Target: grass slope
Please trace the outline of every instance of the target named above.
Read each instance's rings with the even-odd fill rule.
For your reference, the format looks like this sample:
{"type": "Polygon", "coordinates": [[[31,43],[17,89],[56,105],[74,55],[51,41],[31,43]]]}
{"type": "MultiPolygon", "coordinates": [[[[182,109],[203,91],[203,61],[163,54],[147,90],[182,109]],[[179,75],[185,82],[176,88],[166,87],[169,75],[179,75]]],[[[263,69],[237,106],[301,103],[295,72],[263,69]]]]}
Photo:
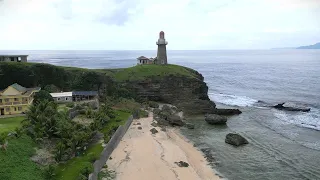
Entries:
{"type": "Polygon", "coordinates": [[[0,118],[0,134],[6,132],[14,131],[15,129],[16,128],[21,126],[21,120],[22,122],[25,118],[24,116],[20,116],[18,117],[2,118],[0,118]]]}
{"type": "Polygon", "coordinates": [[[44,179],[43,172],[38,165],[30,160],[30,158],[35,152],[34,148],[35,144],[29,136],[23,136],[19,138],[8,139],[8,146],[7,151],[0,150],[0,180],[21,180],[23,179],[28,180],[40,180],[44,179]]]}
{"type": "Polygon", "coordinates": [[[117,81],[124,81],[128,80],[131,81],[142,80],[146,78],[147,77],[151,77],[155,76],[162,77],[170,75],[174,75],[183,76],[191,78],[198,78],[194,72],[193,72],[188,68],[183,67],[183,66],[174,65],[168,64],[170,65],[157,65],[152,64],[148,65],[139,65],[132,67],[123,69],[119,69],[119,70],[115,72],[114,76],[117,81]]]}

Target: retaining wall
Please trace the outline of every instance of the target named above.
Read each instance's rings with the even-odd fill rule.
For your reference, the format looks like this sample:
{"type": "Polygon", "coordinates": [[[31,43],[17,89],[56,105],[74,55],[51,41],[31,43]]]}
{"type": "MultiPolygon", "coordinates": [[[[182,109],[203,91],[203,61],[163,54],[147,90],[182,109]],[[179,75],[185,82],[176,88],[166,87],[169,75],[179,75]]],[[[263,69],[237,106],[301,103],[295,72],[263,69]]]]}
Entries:
{"type": "Polygon", "coordinates": [[[110,156],[113,151],[117,146],[124,135],[130,126],[133,120],[133,116],[130,116],[127,121],[125,125],[119,126],[116,131],[113,135],[112,137],[104,148],[100,156],[100,159],[96,160],[94,164],[93,163],[94,169],[93,173],[90,174],[88,178],[90,180],[97,180],[98,178],[98,174],[101,170],[110,156]]]}

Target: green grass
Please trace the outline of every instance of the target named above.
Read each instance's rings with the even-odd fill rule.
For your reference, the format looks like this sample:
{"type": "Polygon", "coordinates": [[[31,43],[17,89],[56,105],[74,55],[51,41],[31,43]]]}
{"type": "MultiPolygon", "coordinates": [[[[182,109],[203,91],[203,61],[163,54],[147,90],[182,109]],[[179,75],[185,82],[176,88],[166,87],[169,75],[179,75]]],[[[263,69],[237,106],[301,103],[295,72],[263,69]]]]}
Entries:
{"type": "Polygon", "coordinates": [[[99,143],[97,144],[96,144],[87,149],[84,154],[78,157],[72,159],[67,162],[68,163],[63,164],[59,164],[59,165],[56,170],[56,179],[59,180],[76,180],[79,175],[82,169],[84,164],[89,163],[93,163],[90,155],[88,154],[92,154],[95,156],[99,157],[103,149],[102,145],[99,143]]]}
{"type": "Polygon", "coordinates": [[[15,129],[16,128],[21,126],[21,120],[22,122],[25,118],[24,116],[20,116],[18,117],[2,118],[0,118],[0,134],[6,132],[14,131],[15,129]]]}
{"type": "Polygon", "coordinates": [[[127,80],[132,81],[139,80],[143,79],[147,77],[158,76],[162,77],[170,75],[176,75],[185,76],[191,78],[198,78],[195,73],[188,68],[176,65],[157,65],[152,64],[148,65],[139,65],[132,67],[118,70],[115,74],[115,79],[118,81],[125,81],[127,80]]]}
{"type": "Polygon", "coordinates": [[[8,139],[8,146],[7,151],[0,150],[0,180],[20,180],[24,179],[33,180],[44,180],[44,174],[38,165],[30,160],[30,158],[35,152],[34,148],[35,144],[29,136],[23,136],[19,138],[12,138],[8,139]]]}
{"type": "Polygon", "coordinates": [[[131,113],[120,110],[115,110],[116,116],[115,118],[110,119],[110,121],[102,128],[101,132],[104,134],[108,134],[112,129],[121,125],[124,125],[128,119],[131,114],[131,113]]]}

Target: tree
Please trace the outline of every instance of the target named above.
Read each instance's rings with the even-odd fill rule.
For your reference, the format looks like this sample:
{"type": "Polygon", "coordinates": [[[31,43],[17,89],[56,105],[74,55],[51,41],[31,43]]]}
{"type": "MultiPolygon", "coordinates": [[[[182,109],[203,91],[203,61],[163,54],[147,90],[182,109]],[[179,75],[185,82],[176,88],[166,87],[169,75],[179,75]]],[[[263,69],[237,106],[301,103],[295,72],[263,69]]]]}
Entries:
{"type": "Polygon", "coordinates": [[[54,101],[53,97],[51,96],[49,92],[44,90],[40,90],[39,92],[35,94],[33,103],[36,105],[38,105],[40,102],[45,100],[50,101],[48,102],[54,101]]]}

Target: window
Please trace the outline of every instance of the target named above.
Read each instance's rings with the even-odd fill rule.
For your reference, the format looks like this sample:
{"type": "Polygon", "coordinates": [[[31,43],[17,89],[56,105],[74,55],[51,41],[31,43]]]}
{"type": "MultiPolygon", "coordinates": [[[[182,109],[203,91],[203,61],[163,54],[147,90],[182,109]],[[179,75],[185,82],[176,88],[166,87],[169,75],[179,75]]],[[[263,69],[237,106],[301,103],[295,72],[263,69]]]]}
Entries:
{"type": "Polygon", "coordinates": [[[18,107],[18,110],[21,111],[22,111],[22,107],[18,107]]]}
{"type": "Polygon", "coordinates": [[[58,101],[60,101],[60,98],[57,98],[58,101]]]}
{"type": "Polygon", "coordinates": [[[10,108],[8,106],[6,109],[6,112],[10,112],[10,108]]]}
{"type": "Polygon", "coordinates": [[[21,57],[18,57],[17,60],[19,62],[21,62],[21,57]]]}
{"type": "Polygon", "coordinates": [[[14,101],[18,101],[18,98],[14,98],[14,101]]]}
{"type": "Polygon", "coordinates": [[[2,103],[2,99],[0,99],[0,103],[2,103]]]}
{"type": "Polygon", "coordinates": [[[66,102],[68,99],[68,97],[65,97],[66,102]]]}
{"type": "Polygon", "coordinates": [[[6,100],[5,98],[5,102],[9,102],[9,101],[8,97],[6,100]]]}
{"type": "Polygon", "coordinates": [[[18,108],[14,107],[14,111],[17,111],[17,109],[18,108]]]}

